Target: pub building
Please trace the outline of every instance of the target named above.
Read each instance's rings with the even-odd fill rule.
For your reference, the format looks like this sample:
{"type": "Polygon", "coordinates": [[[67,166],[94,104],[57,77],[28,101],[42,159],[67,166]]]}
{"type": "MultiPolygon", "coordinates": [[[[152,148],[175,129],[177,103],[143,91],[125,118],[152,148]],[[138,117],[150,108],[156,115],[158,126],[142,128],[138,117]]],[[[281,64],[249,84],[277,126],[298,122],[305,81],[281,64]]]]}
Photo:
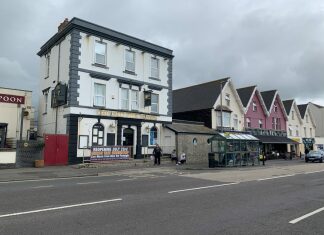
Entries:
{"type": "Polygon", "coordinates": [[[20,139],[29,139],[29,136],[32,130],[33,124],[32,99],[32,91],[7,88],[0,87],[0,148],[16,148],[16,141],[20,139]]]}
{"type": "Polygon", "coordinates": [[[54,35],[43,45],[38,53],[41,61],[39,121],[39,134],[67,134],[69,139],[68,148],[68,157],[69,163],[81,162],[82,158],[90,155],[89,150],[90,146],[131,146],[132,155],[136,158],[141,158],[143,154],[150,153],[156,143],[164,146],[163,130],[162,125],[172,123],[172,60],[174,56],[171,50],[125,34],[73,17],[69,22],[68,18],[58,26],[58,32],[54,35]]]}

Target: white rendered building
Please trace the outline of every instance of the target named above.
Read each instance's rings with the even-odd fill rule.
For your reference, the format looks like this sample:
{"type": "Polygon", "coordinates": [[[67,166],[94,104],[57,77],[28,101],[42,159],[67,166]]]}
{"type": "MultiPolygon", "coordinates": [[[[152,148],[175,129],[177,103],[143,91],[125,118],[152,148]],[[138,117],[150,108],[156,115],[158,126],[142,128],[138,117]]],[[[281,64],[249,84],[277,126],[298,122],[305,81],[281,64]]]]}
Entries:
{"type": "Polygon", "coordinates": [[[69,134],[69,163],[80,161],[79,157],[88,155],[89,146],[102,146],[121,145],[133,147],[133,153],[135,157],[140,158],[144,147],[152,148],[156,143],[163,144],[162,135],[162,123],[172,123],[172,63],[173,55],[171,50],[109,29],[74,17],[70,22],[66,19],[59,27],[59,31],[44,44],[38,53],[41,59],[41,66],[40,85],[41,93],[39,111],[39,134],[69,134]]]}

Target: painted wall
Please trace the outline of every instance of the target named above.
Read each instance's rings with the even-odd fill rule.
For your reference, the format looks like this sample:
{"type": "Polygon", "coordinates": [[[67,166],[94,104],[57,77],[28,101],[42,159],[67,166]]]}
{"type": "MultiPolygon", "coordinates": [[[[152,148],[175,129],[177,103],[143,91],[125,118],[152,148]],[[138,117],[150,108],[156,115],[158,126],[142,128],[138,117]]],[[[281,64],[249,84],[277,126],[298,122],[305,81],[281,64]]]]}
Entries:
{"type": "Polygon", "coordinates": [[[314,138],[315,136],[316,129],[315,122],[312,120],[310,110],[308,106],[307,109],[305,113],[305,115],[303,119],[303,124],[300,131],[301,131],[301,137],[304,138],[314,138]]]}
{"type": "Polygon", "coordinates": [[[261,101],[258,95],[257,94],[258,91],[256,90],[247,109],[245,116],[245,121],[244,119],[245,127],[247,127],[248,128],[246,120],[249,118],[251,123],[251,127],[249,128],[260,128],[259,121],[260,120],[262,121],[263,125],[263,129],[267,129],[266,124],[267,115],[265,114],[261,104],[261,101]],[[253,101],[255,102],[257,109],[256,111],[253,111],[253,101]]]}
{"type": "Polygon", "coordinates": [[[300,138],[301,136],[301,128],[303,124],[300,115],[298,115],[299,111],[297,106],[295,102],[294,102],[291,109],[289,115],[288,113],[287,131],[288,138],[300,138]],[[292,112],[293,114],[294,112],[294,120],[293,117],[292,112]]]}
{"type": "Polygon", "coordinates": [[[308,106],[311,112],[315,122],[316,126],[316,137],[324,137],[324,108],[320,108],[311,103],[309,103],[308,106]]]}
{"type": "MultiPolygon", "coordinates": [[[[242,131],[243,131],[244,127],[244,112],[243,107],[240,106],[240,102],[241,102],[233,85],[232,82],[227,82],[225,86],[223,87],[222,98],[222,105],[232,110],[231,114],[230,123],[230,128],[232,128],[236,129],[234,126],[234,122],[233,120],[235,115],[237,115],[238,121],[238,126],[237,130],[242,131]],[[226,94],[229,94],[230,98],[230,105],[228,106],[226,102],[226,94]]],[[[217,106],[221,105],[221,98],[220,95],[214,105],[214,109],[212,111],[212,128],[215,129],[220,126],[222,124],[217,122],[217,112],[220,112],[215,110],[214,110],[217,106]]]]}
{"type": "Polygon", "coordinates": [[[0,103],[0,122],[4,123],[8,123],[7,132],[7,138],[15,139],[19,139],[20,135],[20,128],[22,108],[25,108],[29,113],[29,115],[23,118],[23,129],[22,136],[25,140],[27,136],[27,132],[30,128],[32,116],[32,92],[30,91],[17,90],[13,89],[0,88],[0,93],[3,94],[22,96],[26,97],[25,98],[25,104],[20,105],[11,103],[0,103]]]}
{"type": "Polygon", "coordinates": [[[53,47],[47,54],[50,55],[49,76],[47,76],[47,68],[46,59],[45,55],[40,58],[40,82],[39,80],[40,88],[40,92],[38,112],[39,116],[38,121],[38,135],[42,136],[47,133],[55,133],[55,124],[57,121],[57,134],[66,134],[66,120],[63,116],[68,113],[68,109],[63,106],[58,107],[56,112],[56,108],[51,108],[51,92],[55,87],[59,80],[62,84],[67,84],[69,79],[70,52],[70,45],[71,36],[67,35],[64,40],[61,41],[61,43],[53,47]],[[47,106],[47,112],[45,109],[45,97],[42,91],[49,88],[47,106]]]}
{"type": "Polygon", "coordinates": [[[286,122],[285,118],[284,111],[280,105],[280,99],[278,95],[277,95],[275,99],[274,103],[272,106],[269,117],[266,120],[266,129],[272,130],[272,118],[280,118],[280,130],[285,131],[286,131],[286,122]],[[275,110],[275,104],[278,108],[278,110],[276,113],[275,110]]]}

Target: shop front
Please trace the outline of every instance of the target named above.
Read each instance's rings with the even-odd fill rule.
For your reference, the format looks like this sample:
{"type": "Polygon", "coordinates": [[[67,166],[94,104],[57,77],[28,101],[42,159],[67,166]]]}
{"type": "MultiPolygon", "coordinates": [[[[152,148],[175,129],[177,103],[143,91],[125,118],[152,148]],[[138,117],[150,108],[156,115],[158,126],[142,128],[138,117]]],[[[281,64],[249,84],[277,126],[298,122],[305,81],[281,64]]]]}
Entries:
{"type": "Polygon", "coordinates": [[[209,167],[225,167],[244,166],[260,164],[258,159],[259,153],[259,140],[255,137],[249,134],[229,132],[219,133],[215,135],[209,139],[211,150],[209,154],[209,167]]]}
{"type": "Polygon", "coordinates": [[[304,152],[312,150],[314,150],[315,139],[313,138],[302,138],[302,141],[304,146],[303,146],[304,148],[304,152]]]}

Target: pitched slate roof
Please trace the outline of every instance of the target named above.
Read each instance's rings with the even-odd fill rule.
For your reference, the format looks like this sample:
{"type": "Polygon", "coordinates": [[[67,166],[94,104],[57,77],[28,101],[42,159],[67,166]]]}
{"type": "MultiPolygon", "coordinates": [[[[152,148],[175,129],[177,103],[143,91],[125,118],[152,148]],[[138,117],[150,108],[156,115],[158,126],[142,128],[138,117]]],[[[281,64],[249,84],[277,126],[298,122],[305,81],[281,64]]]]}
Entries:
{"type": "Polygon", "coordinates": [[[184,88],[175,90],[173,90],[173,113],[176,113],[190,111],[206,109],[211,109],[215,103],[217,99],[220,94],[221,82],[224,88],[225,83],[231,78],[224,78],[222,79],[213,81],[184,88]]]}
{"type": "Polygon", "coordinates": [[[252,95],[254,90],[256,86],[249,86],[251,87],[246,87],[238,89],[237,90],[239,96],[244,107],[246,108],[252,95]]]}
{"type": "Polygon", "coordinates": [[[275,95],[277,91],[275,90],[269,90],[271,91],[266,91],[260,92],[264,102],[268,111],[270,112],[271,106],[273,102],[274,98],[275,100],[275,95]]]}
{"type": "Polygon", "coordinates": [[[304,119],[308,104],[304,104],[300,105],[297,105],[302,118],[303,119],[304,119]]]}
{"type": "Polygon", "coordinates": [[[291,109],[294,101],[292,98],[292,100],[288,100],[282,101],[286,111],[287,115],[289,115],[291,109]]]}
{"type": "Polygon", "coordinates": [[[171,124],[166,124],[166,127],[171,130],[177,133],[199,134],[204,134],[213,135],[217,133],[216,131],[205,126],[204,125],[204,124],[199,122],[195,122],[179,120],[173,120],[173,123],[171,124]]]}

